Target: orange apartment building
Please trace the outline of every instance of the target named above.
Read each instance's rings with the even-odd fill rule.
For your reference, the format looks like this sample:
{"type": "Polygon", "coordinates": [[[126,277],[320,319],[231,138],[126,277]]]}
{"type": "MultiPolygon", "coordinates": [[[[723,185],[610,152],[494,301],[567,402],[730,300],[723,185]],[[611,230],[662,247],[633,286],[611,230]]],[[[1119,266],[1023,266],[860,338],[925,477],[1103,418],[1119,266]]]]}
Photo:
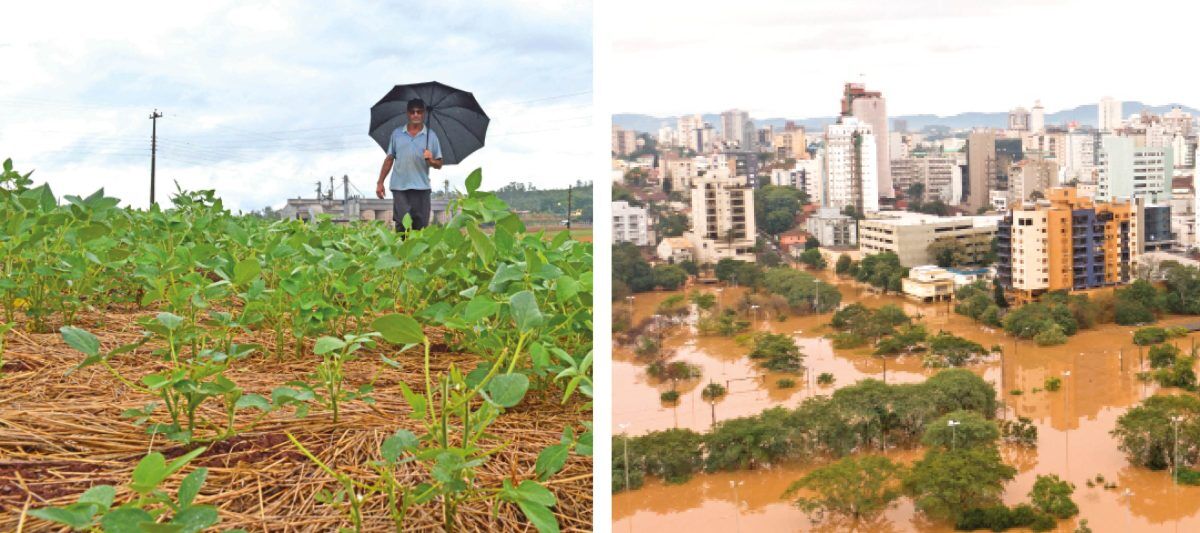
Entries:
{"type": "Polygon", "coordinates": [[[1035,204],[1025,204],[1013,210],[1000,222],[998,230],[998,278],[1005,288],[1016,293],[1019,299],[1030,300],[1046,292],[1061,290],[1081,290],[1129,283],[1131,276],[1131,265],[1137,260],[1142,210],[1140,200],[1120,202],[1095,202],[1088,198],[1079,197],[1072,186],[1047,189],[1046,199],[1035,204]]]}

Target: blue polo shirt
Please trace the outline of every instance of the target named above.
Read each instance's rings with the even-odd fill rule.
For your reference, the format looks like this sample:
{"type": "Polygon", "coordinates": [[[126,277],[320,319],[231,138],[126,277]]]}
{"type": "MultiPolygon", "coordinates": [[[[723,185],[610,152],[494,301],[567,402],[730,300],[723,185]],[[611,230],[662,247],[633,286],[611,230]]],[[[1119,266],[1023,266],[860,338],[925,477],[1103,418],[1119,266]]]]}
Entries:
{"type": "Polygon", "coordinates": [[[429,170],[430,166],[423,158],[423,153],[426,148],[428,135],[428,148],[431,152],[434,159],[443,158],[437,134],[425,127],[415,136],[411,136],[407,130],[407,124],[395,129],[390,138],[387,154],[395,158],[392,168],[389,183],[389,190],[430,190],[429,170]]]}

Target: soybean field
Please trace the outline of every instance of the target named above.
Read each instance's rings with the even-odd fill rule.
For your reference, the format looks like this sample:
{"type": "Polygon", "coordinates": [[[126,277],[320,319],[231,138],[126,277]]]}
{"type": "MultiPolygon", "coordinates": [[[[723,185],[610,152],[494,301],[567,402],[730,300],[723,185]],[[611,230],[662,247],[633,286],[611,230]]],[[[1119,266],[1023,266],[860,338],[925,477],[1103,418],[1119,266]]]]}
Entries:
{"type": "Polygon", "coordinates": [[[382,222],[339,224],[329,221],[269,220],[230,213],[214,191],[178,191],[169,205],[131,210],[103,193],[57,198],[48,185],[35,185],[8,160],[0,177],[0,531],[529,531],[592,530],[592,245],[564,233],[531,232],[494,193],[480,191],[481,172],[470,175],[446,225],[398,233],[382,222]]]}

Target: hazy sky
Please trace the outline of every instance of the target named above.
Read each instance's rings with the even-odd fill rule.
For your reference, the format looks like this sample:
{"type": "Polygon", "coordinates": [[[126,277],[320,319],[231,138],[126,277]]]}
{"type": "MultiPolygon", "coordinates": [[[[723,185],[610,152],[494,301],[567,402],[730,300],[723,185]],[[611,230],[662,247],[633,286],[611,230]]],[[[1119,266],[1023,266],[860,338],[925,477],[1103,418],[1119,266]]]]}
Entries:
{"type": "Polygon", "coordinates": [[[843,83],[863,80],[871,90],[883,90],[890,115],[929,113],[945,115],[968,111],[1003,111],[1041,99],[1047,113],[1097,101],[1105,95],[1152,104],[1181,103],[1200,106],[1195,94],[1200,67],[1196,47],[1200,8],[1196,3],[1149,0],[1134,2],[1027,0],[932,0],[868,1],[854,0],[746,1],[711,3],[614,0],[610,9],[627,14],[610,24],[613,45],[611,79],[604,80],[613,111],[663,115],[745,109],[755,118],[832,116],[837,113],[843,83]]]}
{"type": "Polygon", "coordinates": [[[486,146],[459,165],[432,172],[438,186],[444,178],[459,188],[468,172],[483,166],[485,190],[520,180],[545,189],[596,177],[577,162],[593,153],[587,147],[592,121],[592,8],[589,2],[380,2],[351,0],[334,2],[171,2],[71,3],[69,8],[50,2],[27,2],[5,7],[0,42],[0,159],[11,157],[19,170],[33,170],[37,182],[49,182],[57,194],[88,194],[101,187],[135,207],[148,205],[151,111],[159,108],[158,201],[165,202],[176,181],[185,189],[215,188],[231,208],[246,210],[283,204],[288,197],[313,196],[317,179],[339,178],[346,173],[357,188],[372,197],[384,153],[367,134],[370,107],[396,84],[435,80],[473,92],[491,118],[486,146]]]}

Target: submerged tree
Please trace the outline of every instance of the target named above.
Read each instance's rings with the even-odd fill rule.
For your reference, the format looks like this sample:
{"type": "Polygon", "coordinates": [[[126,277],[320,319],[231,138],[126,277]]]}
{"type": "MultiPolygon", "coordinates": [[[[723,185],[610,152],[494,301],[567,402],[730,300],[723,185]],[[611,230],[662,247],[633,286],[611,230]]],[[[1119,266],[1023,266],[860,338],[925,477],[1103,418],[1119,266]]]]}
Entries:
{"type": "Polygon", "coordinates": [[[840,515],[856,522],[873,518],[889,507],[902,494],[901,487],[904,469],[886,457],[870,455],[861,458],[847,457],[824,467],[814,470],[790,485],[784,494],[785,498],[793,499],[793,504],[810,515],[816,522],[826,514],[840,515]]]}

